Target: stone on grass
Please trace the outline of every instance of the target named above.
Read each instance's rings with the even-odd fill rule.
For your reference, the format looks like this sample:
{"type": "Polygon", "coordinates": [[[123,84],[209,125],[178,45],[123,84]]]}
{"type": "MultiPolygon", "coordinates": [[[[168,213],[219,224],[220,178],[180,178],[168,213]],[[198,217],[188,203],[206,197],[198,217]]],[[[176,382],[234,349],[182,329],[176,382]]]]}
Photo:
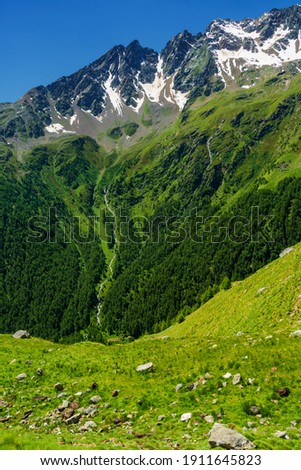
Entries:
{"type": "Polygon", "coordinates": [[[291,333],[290,336],[291,337],[297,337],[301,336],[301,330],[297,330],[297,331],[291,333]]]}
{"type": "Polygon", "coordinates": [[[99,403],[100,400],[101,402],[101,397],[99,396],[94,396],[89,400],[91,404],[95,404],[99,403]]]}
{"type": "Polygon", "coordinates": [[[158,418],[158,422],[162,422],[165,418],[165,415],[160,415],[158,418]]]}
{"type": "Polygon", "coordinates": [[[248,410],[248,414],[254,416],[259,415],[261,412],[259,407],[255,405],[251,405],[253,406],[250,406],[248,410]]]}
{"type": "Polygon", "coordinates": [[[204,417],[204,420],[209,424],[213,424],[214,422],[215,421],[213,416],[209,415],[208,415],[204,417]]]}
{"type": "Polygon", "coordinates": [[[285,439],[289,439],[289,438],[286,432],[284,431],[278,431],[273,435],[277,438],[285,439]]]}
{"type": "Polygon", "coordinates": [[[112,392],[112,397],[118,397],[119,393],[119,389],[118,391],[117,389],[112,392]]]}
{"type": "Polygon", "coordinates": [[[239,384],[241,380],[241,375],[239,374],[235,374],[237,375],[234,375],[232,383],[233,385],[237,385],[239,384]]]}
{"type": "Polygon", "coordinates": [[[228,372],[229,373],[227,373],[222,377],[225,379],[230,379],[232,376],[232,374],[228,372]]]}
{"type": "Polygon", "coordinates": [[[262,287],[264,288],[260,288],[257,292],[257,294],[262,294],[266,289],[266,287],[262,287]]]}
{"type": "Polygon", "coordinates": [[[27,375],[24,373],[22,373],[17,376],[16,377],[17,380],[23,380],[27,378],[27,375]]]}
{"type": "Polygon", "coordinates": [[[66,420],[66,424],[69,425],[73,424],[77,424],[81,418],[81,414],[79,413],[77,414],[76,414],[67,419],[66,420]]]}
{"type": "Polygon", "coordinates": [[[60,383],[56,383],[54,386],[54,389],[57,391],[62,391],[64,390],[64,386],[60,383]]]}
{"type": "Polygon", "coordinates": [[[38,376],[42,376],[43,374],[43,370],[40,368],[36,370],[38,371],[36,372],[38,376]]]}
{"type": "Polygon", "coordinates": [[[151,362],[149,363],[143,364],[138,366],[136,369],[137,372],[140,372],[149,371],[153,369],[153,363],[151,362]]]}
{"type": "Polygon", "coordinates": [[[30,338],[30,334],[26,331],[24,330],[20,330],[16,332],[13,336],[13,338],[18,339],[26,339],[30,338]]]}
{"type": "Polygon", "coordinates": [[[209,444],[212,448],[217,447],[221,447],[228,450],[250,450],[254,448],[254,444],[241,434],[233,429],[226,428],[224,425],[215,423],[213,427],[209,433],[209,444]]]}
{"type": "Polygon", "coordinates": [[[79,431],[84,432],[86,432],[94,429],[97,428],[97,424],[93,421],[87,421],[84,425],[79,428],[79,431]]]}
{"type": "Polygon", "coordinates": [[[58,406],[58,410],[60,411],[64,411],[65,409],[69,408],[70,404],[71,403],[67,400],[64,400],[61,405],[58,406]]]}
{"type": "Polygon", "coordinates": [[[181,382],[179,385],[178,383],[175,389],[176,393],[177,392],[181,389],[183,388],[183,384],[181,382]]]}
{"type": "Polygon", "coordinates": [[[182,414],[181,418],[181,422],[188,422],[192,417],[192,413],[185,413],[183,414],[182,414]]]}

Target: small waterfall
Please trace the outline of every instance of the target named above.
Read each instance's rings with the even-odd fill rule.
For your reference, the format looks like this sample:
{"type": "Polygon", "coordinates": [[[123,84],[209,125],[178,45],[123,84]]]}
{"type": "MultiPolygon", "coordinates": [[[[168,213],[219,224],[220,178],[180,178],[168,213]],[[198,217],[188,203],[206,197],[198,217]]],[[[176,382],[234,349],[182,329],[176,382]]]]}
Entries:
{"type": "Polygon", "coordinates": [[[113,275],[113,269],[114,265],[117,255],[118,248],[117,225],[117,220],[116,215],[114,211],[110,206],[108,202],[107,193],[106,189],[104,189],[104,196],[105,206],[108,211],[113,215],[114,219],[114,227],[113,231],[114,235],[115,245],[114,249],[115,251],[114,255],[109,264],[106,278],[100,285],[98,292],[98,296],[97,296],[99,301],[97,309],[97,313],[96,320],[97,318],[97,323],[100,324],[100,315],[102,307],[101,294],[103,289],[107,282],[108,282],[112,279],[113,275]]]}

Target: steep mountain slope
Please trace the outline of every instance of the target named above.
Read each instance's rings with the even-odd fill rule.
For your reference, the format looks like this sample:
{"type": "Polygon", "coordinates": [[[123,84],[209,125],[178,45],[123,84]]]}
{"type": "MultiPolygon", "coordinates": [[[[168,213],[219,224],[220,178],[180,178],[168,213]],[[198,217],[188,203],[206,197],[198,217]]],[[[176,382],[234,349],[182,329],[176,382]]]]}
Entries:
{"type": "Polygon", "coordinates": [[[102,311],[103,327],[116,334],[130,334],[135,336],[165,328],[177,315],[184,316],[211,297],[227,277],[233,280],[242,279],[279,255],[284,248],[300,240],[300,215],[298,204],[301,196],[300,173],[300,77],[282,73],[247,92],[222,92],[208,100],[201,100],[184,113],[176,125],[159,137],[131,149],[118,164],[114,165],[100,186],[108,184],[110,174],[115,176],[109,194],[111,206],[120,214],[120,247],[115,268],[115,281],[104,299],[102,311]],[[124,216],[128,217],[127,234],[125,234],[124,216]]]}
{"type": "Polygon", "coordinates": [[[301,449],[299,402],[301,382],[299,372],[300,337],[291,334],[300,329],[300,270],[301,248],[298,244],[293,252],[267,266],[249,278],[220,293],[185,321],[156,336],[143,338],[130,344],[97,345],[87,342],[70,346],[58,345],[37,339],[17,340],[9,336],[1,336],[0,346],[1,368],[1,393],[0,414],[2,427],[0,445],[4,449],[209,449],[207,434],[216,421],[242,432],[260,449],[301,449]],[[75,409],[74,414],[82,414],[77,424],[66,424],[62,403],[64,399],[75,409]],[[138,365],[150,361],[154,364],[152,372],[139,374],[135,370],[138,365]],[[95,423],[93,430],[88,433],[80,430],[87,421],[95,423]],[[182,413],[192,413],[189,422],[181,422],[182,413]],[[59,381],[64,388],[63,395],[53,387],[59,381]],[[100,401],[91,407],[90,398],[101,395],[100,401]],[[279,431],[284,432],[288,438],[282,439],[274,435],[279,431]],[[284,397],[279,395],[279,389],[289,389],[284,397]],[[16,376],[23,373],[28,376],[22,380],[16,380],[16,376]],[[234,386],[233,379],[237,373],[240,377],[234,386]],[[35,373],[39,367],[43,373],[35,373]]]}
{"type": "MultiPolygon", "coordinates": [[[[172,121],[177,113],[182,110],[189,100],[202,95],[207,96],[230,85],[246,87],[253,86],[268,67],[281,69],[284,64],[290,64],[292,70],[300,72],[301,62],[300,30],[301,26],[301,7],[296,5],[286,9],[272,11],[255,20],[247,19],[242,21],[220,20],[214,21],[204,34],[199,33],[195,36],[186,31],[173,38],[159,54],[151,49],[142,47],[136,39],[126,47],[120,45],[115,47],[96,61],[68,77],[63,77],[48,86],[34,88],[24,95],[17,103],[2,105],[0,109],[0,134],[7,139],[45,136],[49,137],[69,133],[83,133],[100,139],[104,137],[104,131],[113,130],[126,122],[136,123],[137,137],[143,136],[151,128],[160,128],[172,121]]],[[[127,145],[127,140],[134,135],[125,133],[122,143],[127,145]]],[[[118,132],[113,133],[113,138],[120,138],[123,133],[118,132]]]]}
{"type": "Polygon", "coordinates": [[[288,70],[273,75],[270,70],[268,77],[250,90],[234,90],[230,87],[209,97],[200,98],[184,111],[176,123],[162,133],[151,135],[127,150],[107,154],[92,138],[72,136],[57,139],[54,143],[37,147],[19,157],[14,148],[3,141],[3,162],[1,166],[2,192],[2,218],[1,237],[2,248],[1,292],[4,299],[1,317],[1,332],[11,332],[16,328],[30,328],[33,334],[57,340],[88,338],[101,340],[112,334],[137,336],[161,330],[206,302],[227,282],[244,278],[278,256],[283,249],[300,241],[301,220],[298,202],[301,196],[300,151],[300,75],[288,70]],[[34,233],[46,234],[45,243],[27,243],[34,233]],[[51,226],[58,228],[58,244],[50,243],[51,226]],[[83,234],[78,238],[78,216],[83,234]],[[55,208],[54,220],[48,215],[51,208],[55,208]],[[52,267],[48,267],[48,259],[55,262],[52,267]],[[33,216],[35,225],[28,225],[33,216]]]}

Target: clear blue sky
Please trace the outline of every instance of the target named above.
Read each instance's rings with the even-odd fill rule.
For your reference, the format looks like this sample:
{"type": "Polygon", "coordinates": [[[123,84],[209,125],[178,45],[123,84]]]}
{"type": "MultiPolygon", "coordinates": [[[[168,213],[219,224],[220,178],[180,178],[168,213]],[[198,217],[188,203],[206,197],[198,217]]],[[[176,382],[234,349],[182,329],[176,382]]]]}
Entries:
{"type": "Polygon", "coordinates": [[[293,0],[254,0],[250,2],[239,0],[105,0],[0,0],[0,51],[1,63],[0,86],[0,101],[14,101],[20,97],[29,89],[40,84],[46,85],[63,75],[67,75],[96,59],[116,44],[126,44],[137,38],[143,46],[148,46],[160,51],[171,37],[186,28],[193,33],[203,32],[210,21],[219,17],[238,19],[257,16],[273,8],[283,8],[294,4],[293,0]]]}

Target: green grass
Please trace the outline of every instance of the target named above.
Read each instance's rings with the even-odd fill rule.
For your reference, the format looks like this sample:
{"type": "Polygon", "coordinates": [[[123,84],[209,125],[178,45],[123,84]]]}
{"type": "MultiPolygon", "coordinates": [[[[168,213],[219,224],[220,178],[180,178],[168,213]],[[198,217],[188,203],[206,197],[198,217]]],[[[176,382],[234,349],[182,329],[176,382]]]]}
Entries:
{"type": "Polygon", "coordinates": [[[211,414],[216,420],[236,429],[252,440],[259,449],[301,449],[299,401],[301,384],[299,359],[301,346],[300,338],[290,338],[290,333],[300,328],[301,288],[300,264],[301,258],[301,244],[292,253],[266,267],[244,281],[219,294],[183,322],[158,335],[144,337],[130,344],[116,343],[110,346],[88,343],[81,343],[70,346],[55,344],[38,339],[16,340],[8,335],[1,336],[0,350],[1,366],[1,396],[0,417],[12,416],[7,423],[1,423],[0,448],[5,449],[147,449],[208,449],[207,433],[213,427],[204,421],[201,414],[211,414]],[[68,399],[86,409],[93,394],[102,396],[94,418],[98,429],[85,433],[78,432],[79,425],[68,426],[59,419],[53,422],[45,416],[62,402],[53,388],[56,382],[62,382],[68,399]],[[213,377],[194,391],[189,391],[186,386],[195,382],[208,372],[213,377]],[[242,374],[241,388],[222,377],[226,372],[242,374]],[[154,371],[144,374],[138,374],[135,367],[146,362],[154,362],[154,371]],[[260,406],[262,418],[249,416],[247,410],[250,405],[260,406]],[[280,387],[289,387],[291,394],[286,398],[280,398],[274,391],[280,387]],[[191,412],[194,418],[188,423],[180,423],[181,413],[191,412]],[[287,430],[290,440],[274,438],[274,432],[287,430]],[[31,399],[39,395],[47,396],[50,401],[36,402],[31,399]],[[28,377],[20,383],[14,378],[24,371],[28,377]],[[22,414],[31,409],[33,413],[22,423],[22,414]],[[39,378],[35,372],[40,366],[45,373],[39,378]],[[121,390],[118,397],[112,398],[113,389],[121,390]],[[181,382],[183,387],[177,394],[174,387],[181,382]],[[99,388],[92,391],[90,387],[95,380],[99,388]],[[158,425],[158,415],[165,415],[165,419],[158,425]],[[247,384],[249,378],[255,379],[252,385],[247,384]],[[118,417],[121,422],[117,425],[113,420],[118,417]],[[247,422],[252,422],[255,428],[249,428],[247,422]],[[78,392],[84,392],[81,397],[74,396],[78,392]],[[236,336],[239,331],[243,332],[243,336],[236,336]],[[257,292],[264,287],[262,294],[257,292]]]}

